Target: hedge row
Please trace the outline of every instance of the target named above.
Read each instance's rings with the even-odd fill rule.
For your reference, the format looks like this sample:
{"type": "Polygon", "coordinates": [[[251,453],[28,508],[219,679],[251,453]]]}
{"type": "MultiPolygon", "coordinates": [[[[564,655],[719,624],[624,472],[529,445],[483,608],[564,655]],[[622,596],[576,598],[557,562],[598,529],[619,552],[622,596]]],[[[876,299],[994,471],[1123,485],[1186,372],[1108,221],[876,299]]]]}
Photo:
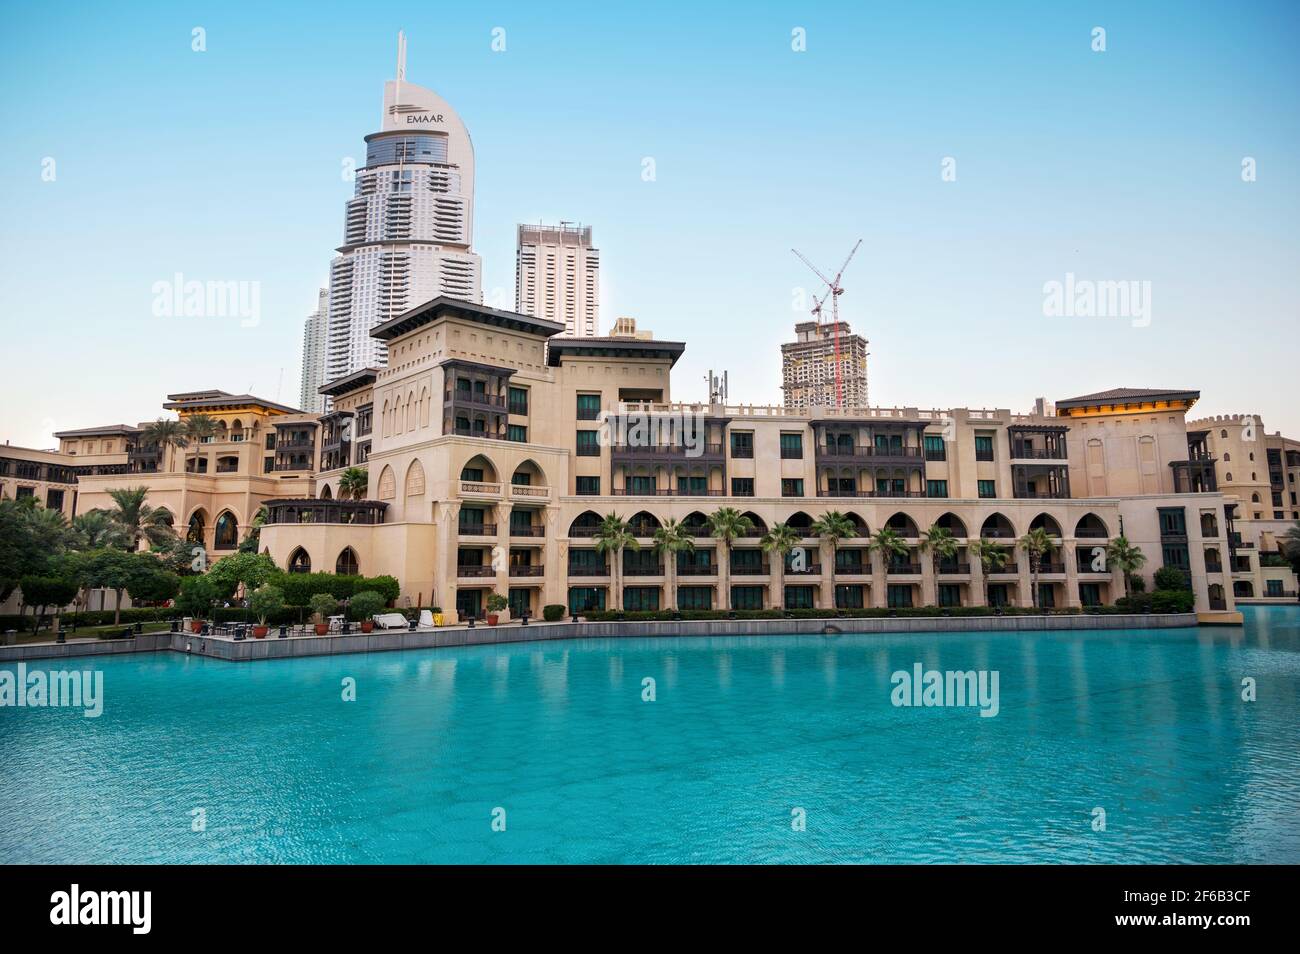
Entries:
{"type": "MultiPolygon", "coordinates": [[[[644,621],[754,619],[829,619],[842,618],[977,617],[998,615],[996,608],[969,606],[944,608],[929,606],[894,609],[878,608],[833,610],[829,609],[757,610],[684,610],[677,612],[668,610],[654,611],[589,611],[580,613],[581,617],[589,621],[644,621]]],[[[1111,615],[1127,611],[1115,606],[1098,606],[1085,609],[1074,607],[1044,610],[1016,607],[1003,607],[1000,615],[1009,616],[1052,615],[1064,616],[1086,614],[1111,615]]]]}
{"type": "MultiPolygon", "coordinates": [[[[122,623],[149,622],[169,619],[176,615],[176,611],[169,608],[129,608],[123,607],[120,618],[122,623]]],[[[114,611],[110,609],[102,611],[83,611],[75,613],[68,612],[60,614],[65,625],[71,625],[74,615],[78,627],[108,625],[114,623],[114,611]]],[[[22,616],[10,614],[0,615],[0,632],[11,630],[29,632],[33,629],[34,618],[30,611],[22,616]]],[[[47,611],[44,618],[44,625],[48,628],[54,614],[47,611]]]]}

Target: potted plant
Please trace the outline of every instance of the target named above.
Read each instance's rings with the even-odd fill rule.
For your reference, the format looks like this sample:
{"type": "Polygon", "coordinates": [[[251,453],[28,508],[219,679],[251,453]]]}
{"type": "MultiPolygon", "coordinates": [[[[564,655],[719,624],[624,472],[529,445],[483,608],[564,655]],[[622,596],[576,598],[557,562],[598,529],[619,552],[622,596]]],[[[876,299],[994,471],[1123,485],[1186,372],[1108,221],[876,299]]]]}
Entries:
{"type": "Polygon", "coordinates": [[[254,638],[265,639],[269,631],[268,618],[282,610],[284,606],[283,592],[277,587],[267,584],[254,591],[249,598],[249,607],[259,621],[253,631],[254,638]]]}
{"type": "Polygon", "coordinates": [[[338,602],[332,595],[325,593],[318,593],[309,598],[309,605],[315,618],[315,633],[319,636],[326,636],[329,631],[329,617],[338,610],[338,602]]]}
{"type": "Polygon", "coordinates": [[[213,610],[216,599],[216,588],[212,581],[205,576],[186,577],[182,582],[180,592],[175,601],[175,607],[185,615],[191,617],[191,628],[193,633],[197,634],[201,632],[203,624],[202,617],[213,610]]]}
{"type": "Polygon", "coordinates": [[[498,593],[493,592],[488,595],[486,603],[487,613],[487,620],[490,626],[494,626],[498,624],[499,614],[502,610],[506,609],[509,601],[498,593]]]}
{"type": "Polygon", "coordinates": [[[349,608],[353,618],[360,622],[361,631],[368,634],[374,630],[373,616],[382,611],[386,602],[383,596],[374,590],[366,590],[355,594],[351,599],[349,608]]]}

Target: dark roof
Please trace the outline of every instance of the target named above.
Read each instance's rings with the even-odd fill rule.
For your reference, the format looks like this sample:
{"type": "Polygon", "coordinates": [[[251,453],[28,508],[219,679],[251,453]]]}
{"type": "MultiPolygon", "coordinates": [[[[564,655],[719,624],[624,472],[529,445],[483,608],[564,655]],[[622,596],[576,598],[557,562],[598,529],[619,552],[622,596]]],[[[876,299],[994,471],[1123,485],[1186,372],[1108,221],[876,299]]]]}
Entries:
{"type": "Polygon", "coordinates": [[[266,400],[250,394],[235,395],[222,391],[203,391],[168,395],[169,401],[163,405],[164,409],[190,409],[213,408],[235,405],[254,405],[291,414],[307,413],[299,409],[266,400]]]}
{"type": "Polygon", "coordinates": [[[1057,401],[1054,405],[1058,408],[1068,408],[1146,402],[1162,400],[1185,400],[1194,401],[1200,398],[1200,391],[1194,390],[1154,389],[1134,388],[1117,388],[1057,401]]]}
{"type": "Polygon", "coordinates": [[[513,312],[495,309],[475,303],[446,296],[440,296],[413,308],[398,316],[371,328],[370,336],[384,340],[390,340],[444,317],[454,317],[548,338],[565,330],[563,324],[513,312]]]}
{"type": "Polygon", "coordinates": [[[93,427],[55,432],[54,437],[59,438],[108,434],[120,434],[127,435],[140,433],[142,428],[124,424],[115,424],[98,427],[93,427]]]}
{"type": "Polygon", "coordinates": [[[685,342],[646,340],[618,337],[591,337],[573,338],[550,338],[547,348],[547,362],[549,366],[559,366],[562,356],[598,356],[628,358],[656,358],[669,359],[674,365],[685,349],[685,342]]]}
{"type": "Polygon", "coordinates": [[[336,397],[375,382],[377,378],[377,368],[365,368],[335,379],[318,388],[318,393],[336,397]]]}

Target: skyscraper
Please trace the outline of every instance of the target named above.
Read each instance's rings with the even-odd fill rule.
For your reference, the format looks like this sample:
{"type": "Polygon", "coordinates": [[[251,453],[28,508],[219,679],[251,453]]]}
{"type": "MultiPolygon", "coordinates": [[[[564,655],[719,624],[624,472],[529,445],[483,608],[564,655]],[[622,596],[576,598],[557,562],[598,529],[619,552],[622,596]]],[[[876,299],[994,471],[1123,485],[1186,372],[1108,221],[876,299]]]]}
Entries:
{"type": "Polygon", "coordinates": [[[326,362],[328,345],[329,317],[329,289],[324,287],[320,289],[317,308],[306,320],[304,326],[302,361],[302,374],[299,406],[302,410],[318,413],[325,411],[325,398],[317,391],[326,381],[326,362]]]}
{"type": "Polygon", "coordinates": [[[592,228],[562,223],[558,226],[519,225],[517,242],[516,311],[530,316],[564,323],[567,337],[593,337],[599,335],[599,250],[592,246],[592,228]]]}
{"type": "Polygon", "coordinates": [[[834,407],[838,404],[847,407],[866,407],[868,402],[867,363],[867,341],[860,335],[851,334],[848,322],[840,322],[838,348],[842,401],[837,403],[835,324],[810,321],[795,324],[796,341],[781,345],[784,400],[785,409],[793,411],[805,411],[815,406],[834,407]]]}
{"type": "Polygon", "coordinates": [[[397,79],[386,83],[381,130],[366,137],[366,164],[355,171],[355,196],[346,203],[344,243],[330,266],[328,381],[366,367],[382,367],[387,358],[383,347],[368,335],[371,328],[416,305],[441,295],[481,302],[481,260],[472,250],[474,155],[470,137],[458,114],[434,91],[405,82],[405,38],[400,34],[397,79]]]}

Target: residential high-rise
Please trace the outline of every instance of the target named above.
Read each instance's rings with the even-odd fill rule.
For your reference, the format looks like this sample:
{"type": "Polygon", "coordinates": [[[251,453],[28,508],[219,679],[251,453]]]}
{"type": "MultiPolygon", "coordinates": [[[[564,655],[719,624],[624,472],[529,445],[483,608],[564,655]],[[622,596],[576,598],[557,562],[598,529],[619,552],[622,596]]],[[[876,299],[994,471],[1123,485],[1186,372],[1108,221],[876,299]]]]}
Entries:
{"type": "Polygon", "coordinates": [[[304,325],[301,385],[299,407],[303,410],[318,413],[325,411],[325,397],[317,392],[326,382],[326,362],[328,346],[329,301],[329,289],[324,287],[320,289],[317,309],[307,318],[304,325]]]}
{"type": "Polygon", "coordinates": [[[355,196],[347,202],[344,241],[330,267],[328,381],[367,367],[383,367],[387,352],[369,333],[373,327],[439,295],[481,302],[481,260],[472,250],[474,154],[469,134],[457,113],[435,92],[405,81],[405,40],[400,35],[397,79],[386,83],[381,130],[366,137],[366,164],[355,171],[355,196]]]}
{"type": "Polygon", "coordinates": [[[837,402],[835,324],[810,321],[795,324],[796,341],[781,345],[784,408],[793,411],[804,411],[814,407],[866,407],[868,402],[867,340],[859,335],[851,334],[848,322],[838,322],[839,337],[838,346],[842,400],[837,402]]]}
{"type": "Polygon", "coordinates": [[[592,228],[562,223],[558,226],[519,225],[517,246],[516,311],[530,316],[563,323],[566,337],[596,337],[599,333],[599,250],[592,246],[592,228]]]}

